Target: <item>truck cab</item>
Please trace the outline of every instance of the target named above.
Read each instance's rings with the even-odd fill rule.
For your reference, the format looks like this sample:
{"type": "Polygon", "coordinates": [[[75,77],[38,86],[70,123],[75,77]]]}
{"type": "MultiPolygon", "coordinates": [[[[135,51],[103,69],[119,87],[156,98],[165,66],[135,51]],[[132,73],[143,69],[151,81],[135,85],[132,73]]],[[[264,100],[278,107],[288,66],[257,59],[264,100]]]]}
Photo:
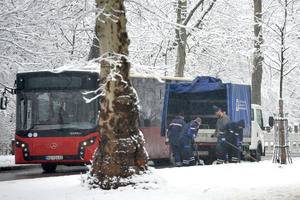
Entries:
{"type": "Polygon", "coordinates": [[[252,104],[251,107],[251,132],[252,132],[251,136],[251,140],[249,141],[248,137],[244,142],[248,142],[250,144],[249,147],[250,152],[257,160],[261,160],[261,155],[265,155],[264,140],[264,134],[265,130],[263,116],[263,112],[261,106],[256,104],[252,104]]]}

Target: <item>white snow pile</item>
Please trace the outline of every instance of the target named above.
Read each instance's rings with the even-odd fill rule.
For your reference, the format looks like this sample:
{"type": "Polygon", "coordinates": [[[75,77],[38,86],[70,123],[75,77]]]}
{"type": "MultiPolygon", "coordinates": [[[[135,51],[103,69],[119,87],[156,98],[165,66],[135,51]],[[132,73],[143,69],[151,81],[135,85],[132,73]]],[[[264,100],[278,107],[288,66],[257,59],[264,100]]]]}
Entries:
{"type": "Polygon", "coordinates": [[[257,199],[268,199],[272,200],[276,199],[280,200],[285,199],[300,199],[300,158],[293,159],[294,163],[285,165],[273,164],[270,160],[257,163],[252,163],[248,162],[237,164],[231,164],[204,166],[156,169],[150,168],[150,172],[141,176],[137,176],[132,179],[138,184],[111,190],[90,189],[81,182],[85,175],[76,175],[57,177],[29,179],[25,180],[7,181],[0,182],[0,200],[42,200],[66,200],[70,199],[75,200],[91,200],[95,199],[112,200],[118,200],[141,199],[146,200],[150,199],[175,200],[190,200],[201,199],[205,200],[216,199],[240,200],[257,199]]]}
{"type": "Polygon", "coordinates": [[[15,160],[13,155],[9,155],[1,156],[0,154],[0,167],[7,167],[14,166],[15,164],[15,160]]]}

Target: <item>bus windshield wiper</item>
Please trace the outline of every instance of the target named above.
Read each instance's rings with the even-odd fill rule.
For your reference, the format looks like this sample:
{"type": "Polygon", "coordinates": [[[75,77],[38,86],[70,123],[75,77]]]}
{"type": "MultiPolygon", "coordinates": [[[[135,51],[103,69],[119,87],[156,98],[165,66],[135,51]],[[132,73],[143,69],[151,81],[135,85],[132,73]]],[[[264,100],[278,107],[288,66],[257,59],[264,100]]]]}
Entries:
{"type": "Polygon", "coordinates": [[[38,125],[41,125],[39,124],[32,124],[32,126],[26,131],[24,135],[28,134],[29,133],[38,125]]]}

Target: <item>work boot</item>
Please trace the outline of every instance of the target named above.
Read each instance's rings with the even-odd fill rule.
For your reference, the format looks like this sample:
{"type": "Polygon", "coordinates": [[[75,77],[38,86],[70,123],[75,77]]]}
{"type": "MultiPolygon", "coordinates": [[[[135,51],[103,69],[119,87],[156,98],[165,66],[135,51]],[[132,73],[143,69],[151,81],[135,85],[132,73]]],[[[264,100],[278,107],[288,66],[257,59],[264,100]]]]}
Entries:
{"type": "Polygon", "coordinates": [[[217,159],[216,162],[216,164],[224,164],[225,162],[225,161],[221,159],[217,159]]]}
{"type": "Polygon", "coordinates": [[[180,162],[176,162],[175,165],[177,167],[181,167],[182,165],[182,163],[180,162]]]}

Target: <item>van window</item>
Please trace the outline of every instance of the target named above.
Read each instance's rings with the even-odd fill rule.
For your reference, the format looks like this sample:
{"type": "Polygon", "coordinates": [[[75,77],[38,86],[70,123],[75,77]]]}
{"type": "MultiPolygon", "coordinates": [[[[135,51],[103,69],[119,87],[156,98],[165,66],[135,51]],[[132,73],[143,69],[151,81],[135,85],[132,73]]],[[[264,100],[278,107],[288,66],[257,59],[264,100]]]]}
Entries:
{"type": "Polygon", "coordinates": [[[254,121],[254,109],[251,109],[251,121],[254,121]]]}
{"type": "Polygon", "coordinates": [[[260,109],[256,109],[256,113],[257,117],[256,115],[257,119],[257,122],[262,130],[263,126],[263,122],[262,111],[260,109]]]}

